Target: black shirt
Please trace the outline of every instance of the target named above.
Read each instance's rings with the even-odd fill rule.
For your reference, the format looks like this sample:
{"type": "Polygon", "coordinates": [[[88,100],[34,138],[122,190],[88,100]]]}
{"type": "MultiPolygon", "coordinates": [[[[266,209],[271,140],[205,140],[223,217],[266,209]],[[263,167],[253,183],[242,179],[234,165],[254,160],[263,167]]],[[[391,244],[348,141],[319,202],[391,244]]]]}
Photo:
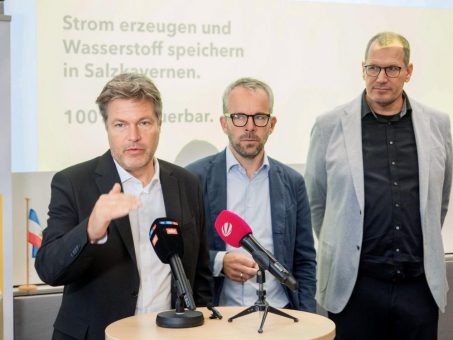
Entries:
{"type": "Polygon", "coordinates": [[[400,113],[392,116],[385,116],[373,113],[366,101],[364,92],[362,100],[362,144],[364,175],[365,203],[363,239],[360,268],[360,273],[385,279],[396,280],[415,278],[423,274],[423,241],[420,215],[419,194],[418,157],[415,136],[412,121],[412,110],[405,94],[403,109],[400,113]]]}

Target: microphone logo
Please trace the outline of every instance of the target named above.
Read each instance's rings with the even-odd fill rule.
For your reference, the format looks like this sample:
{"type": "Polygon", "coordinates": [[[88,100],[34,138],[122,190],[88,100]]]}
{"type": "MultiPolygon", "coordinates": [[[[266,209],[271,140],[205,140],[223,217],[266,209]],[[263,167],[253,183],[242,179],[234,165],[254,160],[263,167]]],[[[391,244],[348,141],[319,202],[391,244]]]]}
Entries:
{"type": "Polygon", "coordinates": [[[232,224],[228,222],[225,222],[222,227],[221,229],[222,233],[222,234],[224,237],[228,237],[231,234],[232,230],[232,224]]]}

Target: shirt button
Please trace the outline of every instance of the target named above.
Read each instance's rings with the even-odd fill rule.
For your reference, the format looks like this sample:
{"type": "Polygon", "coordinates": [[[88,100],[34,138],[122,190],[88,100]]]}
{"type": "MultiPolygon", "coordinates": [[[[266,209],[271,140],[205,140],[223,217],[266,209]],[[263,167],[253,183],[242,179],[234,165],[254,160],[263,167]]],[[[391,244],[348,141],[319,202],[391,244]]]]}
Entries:
{"type": "Polygon", "coordinates": [[[395,166],[393,165],[396,165],[396,163],[397,162],[393,161],[392,160],[391,165],[395,166]]]}
{"type": "Polygon", "coordinates": [[[400,229],[400,226],[396,225],[398,226],[395,226],[395,229],[398,230],[400,229]]]}
{"type": "Polygon", "coordinates": [[[396,273],[399,274],[402,272],[399,270],[397,270],[396,273]]]}
{"type": "Polygon", "coordinates": [[[399,252],[401,250],[398,248],[397,247],[396,252],[399,252]]]}
{"type": "Polygon", "coordinates": [[[400,206],[399,203],[395,203],[395,207],[399,208],[398,207],[400,206]]]}
{"type": "Polygon", "coordinates": [[[394,186],[398,186],[398,182],[395,181],[393,184],[394,186]]]}
{"type": "Polygon", "coordinates": [[[393,141],[389,141],[389,144],[393,145],[394,142],[393,141]]]}

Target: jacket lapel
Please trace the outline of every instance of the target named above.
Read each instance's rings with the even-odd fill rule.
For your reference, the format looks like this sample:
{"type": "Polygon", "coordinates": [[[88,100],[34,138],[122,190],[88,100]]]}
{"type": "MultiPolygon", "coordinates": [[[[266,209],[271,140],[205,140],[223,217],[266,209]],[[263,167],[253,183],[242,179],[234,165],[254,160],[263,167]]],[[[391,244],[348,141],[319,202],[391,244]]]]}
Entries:
{"type": "Polygon", "coordinates": [[[159,160],[160,172],[160,178],[162,189],[165,207],[167,217],[171,218],[182,224],[181,206],[180,190],[177,178],[172,175],[172,171],[165,161],[159,160]]]}
{"type": "MultiPolygon", "coordinates": [[[[122,184],[109,149],[99,160],[98,165],[95,171],[97,176],[95,181],[101,194],[108,193],[116,182],[117,183],[122,184]]],[[[136,263],[136,259],[132,235],[128,214],[123,217],[112,221],[110,228],[116,229],[124,243],[127,250],[134,263],[136,263]]]]}
{"type": "Polygon", "coordinates": [[[419,172],[419,182],[420,204],[420,210],[422,221],[424,220],[424,211],[426,210],[428,195],[429,172],[431,143],[430,142],[431,137],[430,130],[430,122],[429,115],[425,115],[422,108],[414,100],[409,100],[412,108],[412,120],[416,142],[419,172]]]}
{"type": "Polygon", "coordinates": [[[364,206],[364,190],[363,167],[362,140],[361,115],[361,96],[345,107],[341,120],[347,156],[347,160],[349,164],[354,187],[361,211],[363,212],[364,206]]]}
{"type": "Polygon", "coordinates": [[[280,236],[285,234],[286,216],[285,196],[283,191],[285,187],[285,184],[282,178],[281,170],[278,164],[273,159],[269,158],[269,187],[271,211],[271,219],[273,239],[274,249],[274,254],[277,258],[284,259],[285,245],[280,236]]]}
{"type": "MultiPolygon", "coordinates": [[[[213,159],[206,178],[206,183],[209,200],[208,204],[210,213],[207,217],[209,220],[209,225],[214,227],[215,220],[222,210],[227,209],[227,187],[226,164],[226,151],[220,153],[213,159]]],[[[226,244],[220,238],[218,234],[214,232],[217,249],[226,249],[226,244]]]]}

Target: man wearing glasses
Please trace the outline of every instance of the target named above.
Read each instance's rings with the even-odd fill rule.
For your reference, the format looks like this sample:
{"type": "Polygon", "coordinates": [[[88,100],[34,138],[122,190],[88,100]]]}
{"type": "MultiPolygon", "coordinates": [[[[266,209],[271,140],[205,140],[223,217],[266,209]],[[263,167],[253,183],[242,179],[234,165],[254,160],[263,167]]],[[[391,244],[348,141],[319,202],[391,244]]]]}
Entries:
{"type": "Polygon", "coordinates": [[[224,151],[191,164],[186,168],[199,177],[203,188],[209,242],[211,267],[214,271],[215,285],[214,299],[217,305],[252,306],[257,299],[258,286],[254,278],[258,268],[252,257],[242,249],[233,248],[225,244],[214,229],[214,222],[221,211],[225,209],[233,211],[239,215],[250,225],[257,240],[277,258],[295,276],[299,286],[297,291],[291,291],[282,285],[271,275],[266,275],[265,289],[267,302],[272,306],[279,308],[283,307],[314,312],[316,308],[314,296],[316,287],[315,273],[316,261],[310,219],[310,212],[303,178],[298,172],[264,154],[264,145],[275,127],[277,119],[273,114],[273,93],[268,85],[256,79],[242,78],[230,84],[224,92],[223,101],[223,114],[220,118],[220,123],[224,132],[229,138],[229,145],[224,151]]]}
{"type": "Polygon", "coordinates": [[[358,98],[319,117],[313,128],[305,175],[312,214],[313,227],[319,240],[317,301],[329,312],[329,316],[337,325],[337,339],[437,339],[438,310],[445,311],[447,287],[441,229],[447,211],[452,177],[452,150],[449,117],[445,114],[424,106],[406,95],[402,86],[411,79],[413,66],[410,62],[410,45],[402,35],[384,31],[372,37],[368,44],[362,66],[366,89],[358,98]]]}

